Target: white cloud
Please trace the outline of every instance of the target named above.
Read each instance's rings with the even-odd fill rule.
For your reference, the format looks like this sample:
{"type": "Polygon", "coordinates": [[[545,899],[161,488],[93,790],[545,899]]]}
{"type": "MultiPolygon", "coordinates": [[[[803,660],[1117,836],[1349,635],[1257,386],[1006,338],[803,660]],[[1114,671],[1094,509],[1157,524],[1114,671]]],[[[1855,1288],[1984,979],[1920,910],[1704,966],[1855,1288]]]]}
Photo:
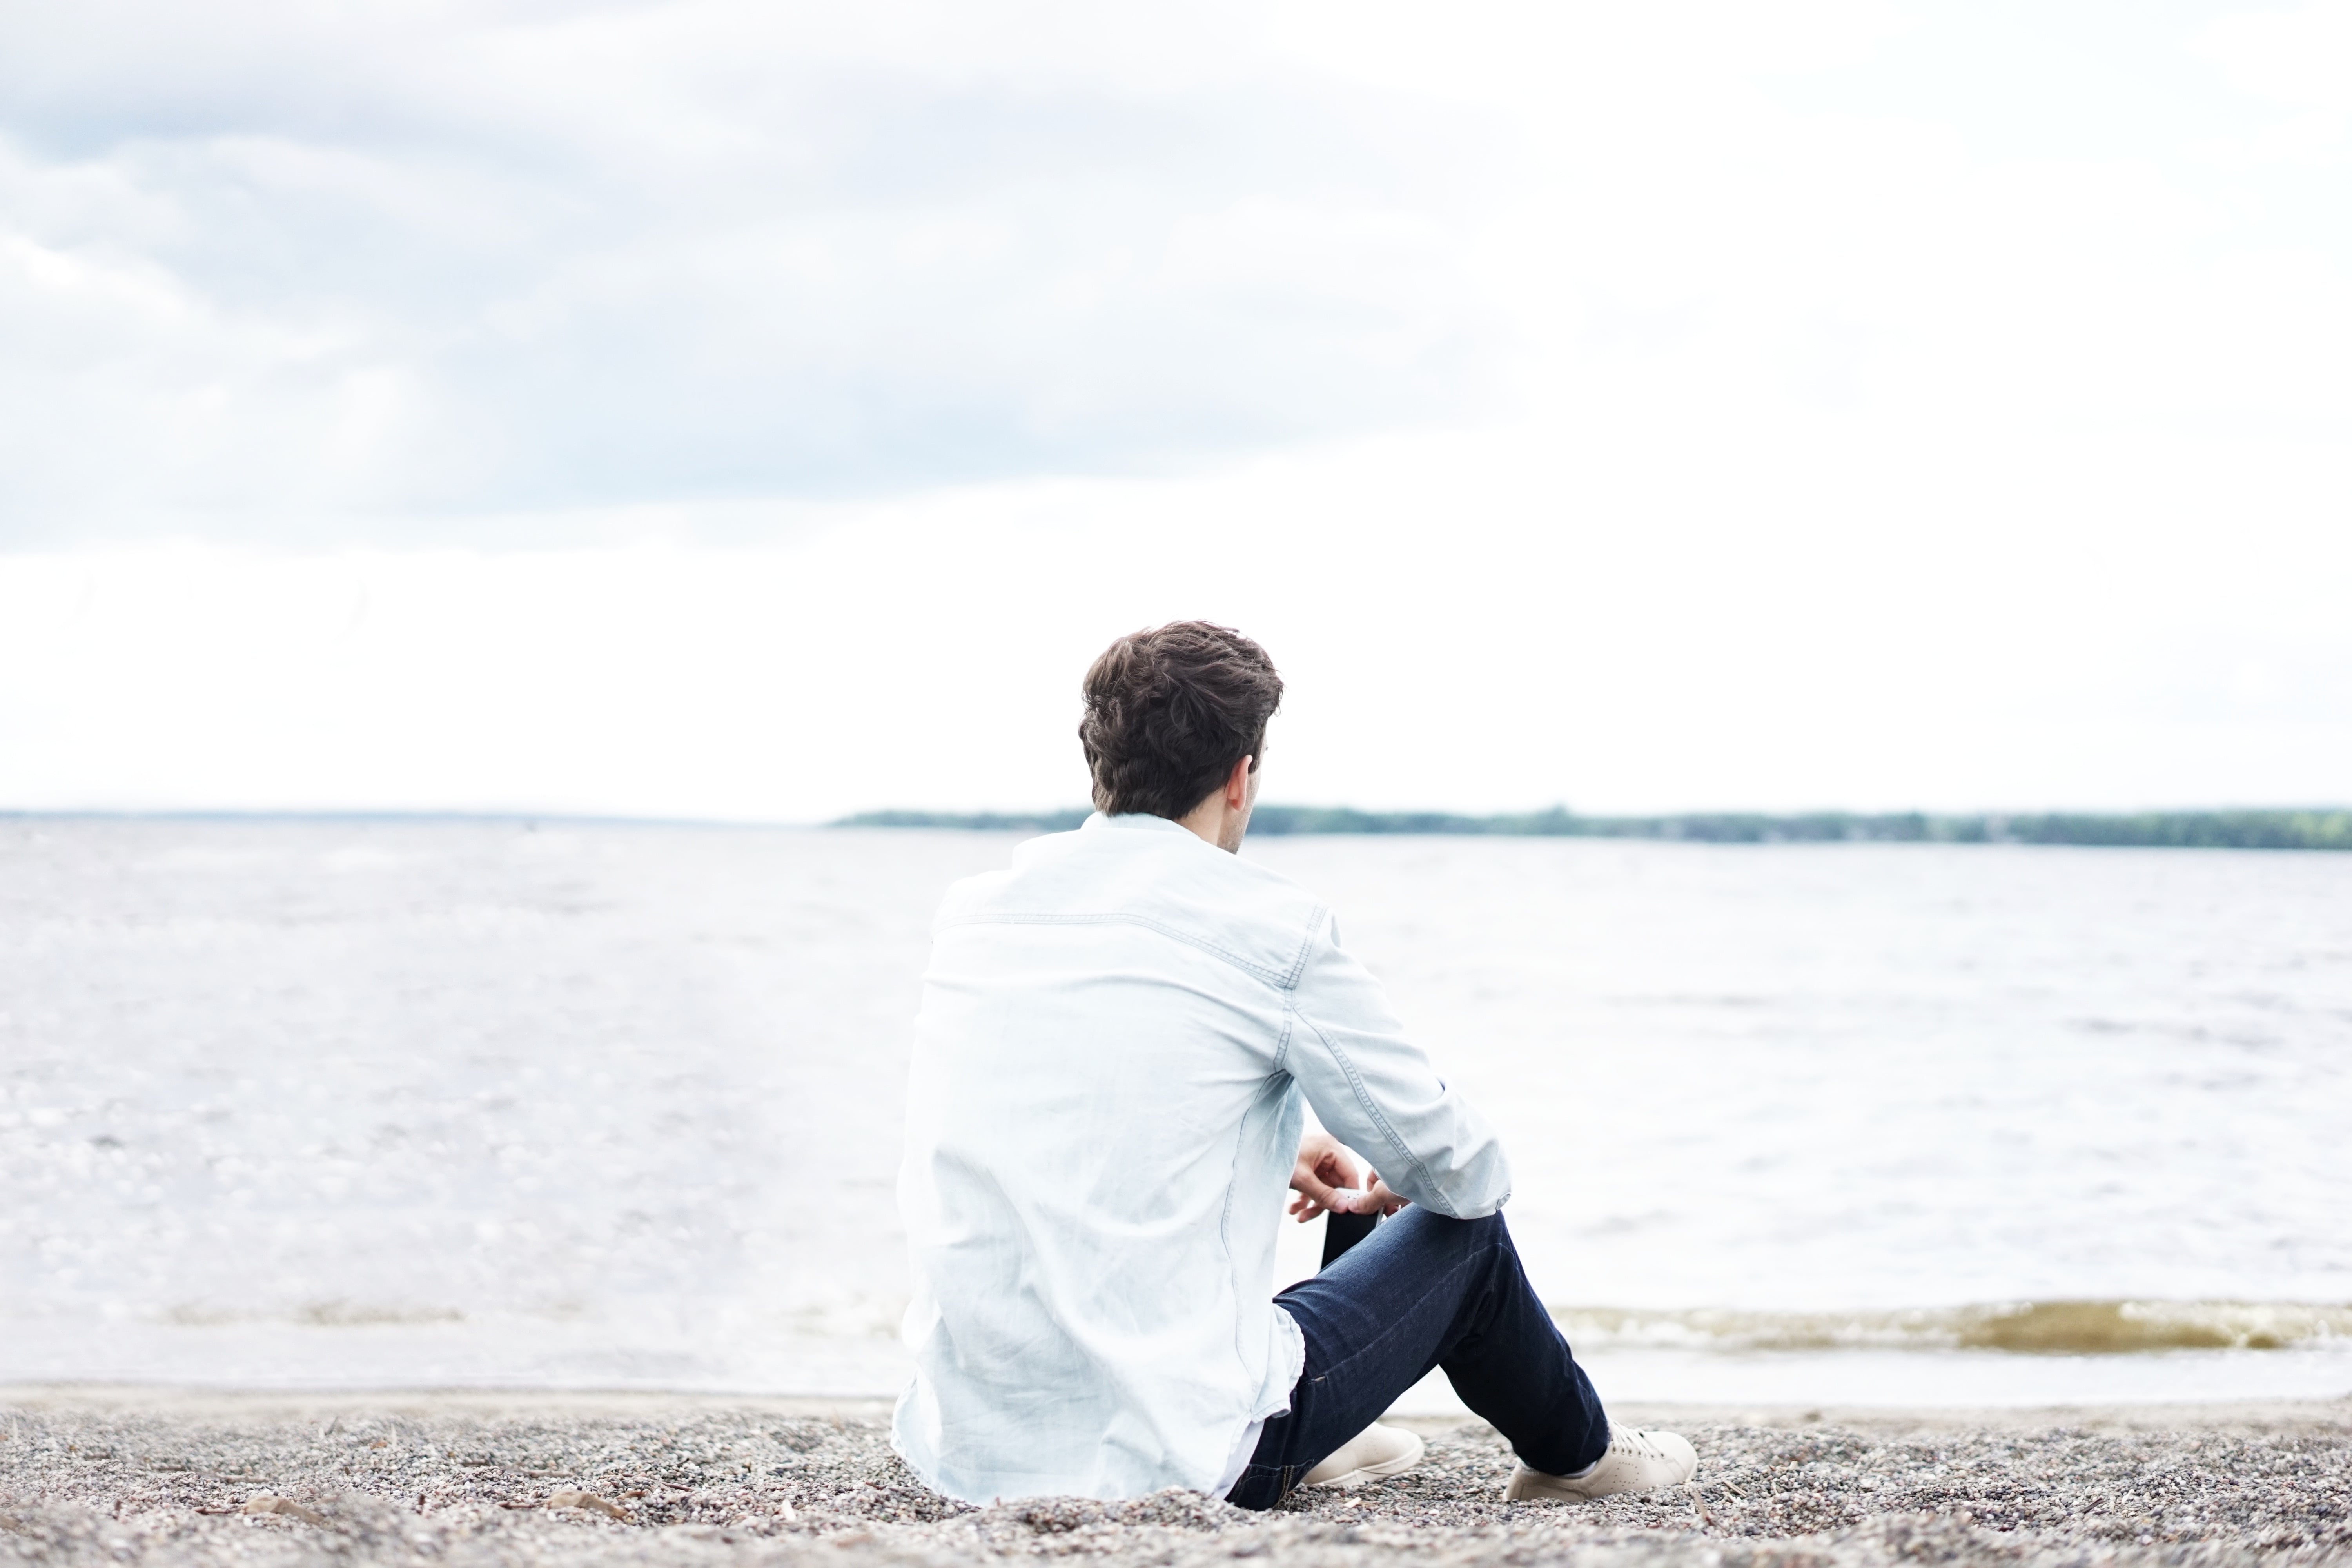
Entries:
{"type": "Polygon", "coordinates": [[[2291,121],[2272,127],[2264,140],[2273,153],[2333,154],[2336,161],[2352,150],[2352,5],[2344,0],[2320,0],[2313,5],[2224,16],[2212,22],[2198,41],[2198,52],[2215,62],[2232,86],[2298,112],[2291,121]]]}
{"type": "Polygon", "coordinates": [[[0,180],[0,229],[62,266],[152,279],[170,317],[82,324],[19,275],[0,274],[13,330],[2,518],[17,540],[119,532],[196,509],[207,532],[402,537],[382,516],[704,496],[884,490],[1038,469],[1084,472],[1195,461],[1285,441],[1460,414],[1481,401],[1497,323],[1465,278],[1449,221],[1458,192],[1427,165],[1465,134],[1465,114],[1380,94],[1252,48],[1239,14],[1209,9],[1108,33],[1066,8],[1004,9],[979,26],[963,7],[840,7],[688,5],[625,8],[357,9],[337,26],[275,7],[121,7],[14,16],[0,44],[0,103],[10,136],[0,180]]]}
{"type": "Polygon", "coordinates": [[[2101,523],[2063,535],[2014,495],[2036,476],[1954,474],[1924,514],[1884,516],[1934,450],[1923,442],[1856,458],[1835,437],[1726,447],[1708,469],[1599,438],[1569,447],[1527,433],[1376,440],[1191,479],[1028,482],[802,512],[792,545],[276,555],[192,546],[0,559],[0,798],[24,805],[484,807],[810,819],[877,805],[1035,807],[1081,799],[1074,689],[1085,660],[1116,632],[1187,614],[1222,617],[1265,639],[1292,681],[1269,785],[1276,798],[1393,806],[2006,807],[2332,800],[2352,771],[2351,640],[2340,612],[2352,537],[2324,527],[2327,479],[2256,446],[2217,466],[2209,454],[2122,447],[2100,454],[2103,484],[2051,472],[2043,500],[2101,523]],[[1816,517],[1757,526],[1743,495],[1801,494],[1816,517]],[[2201,519],[2220,499],[2244,506],[2228,553],[2210,551],[2201,519]]]}
{"type": "Polygon", "coordinates": [[[0,799],[29,804],[495,805],[808,817],[877,804],[1030,805],[1076,798],[1068,687],[1103,638],[1149,620],[1206,613],[1262,631],[1296,679],[1280,795],[1397,805],[2082,805],[2342,798],[2352,495],[2352,236],[2326,164],[2215,151],[2330,115],[2335,5],[2220,18],[2114,6],[2058,16],[1918,5],[1052,7],[995,5],[55,8],[0,21],[0,799]]]}

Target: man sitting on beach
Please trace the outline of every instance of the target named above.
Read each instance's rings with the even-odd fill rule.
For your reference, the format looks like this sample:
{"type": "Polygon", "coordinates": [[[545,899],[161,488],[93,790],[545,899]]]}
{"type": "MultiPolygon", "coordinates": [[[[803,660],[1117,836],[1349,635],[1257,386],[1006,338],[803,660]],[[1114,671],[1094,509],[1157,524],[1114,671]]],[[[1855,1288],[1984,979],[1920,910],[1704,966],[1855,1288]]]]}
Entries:
{"type": "Polygon", "coordinates": [[[1024,843],[1009,868],[957,883],[940,910],[918,1026],[900,1196],[918,1287],[904,1329],[918,1370],[895,1415],[893,1445],[932,1488],[970,1502],[1059,1493],[1118,1500],[1184,1486],[1267,1510],[1301,1486],[1348,1485],[1402,1472],[1421,1457],[1419,1438],[1374,1421],[1434,1366],[1520,1458],[1506,1498],[1574,1501],[1682,1483],[1696,1454],[1678,1435],[1616,1429],[1523,1271],[1499,1210],[1509,1194],[1509,1168],[1495,1133],[1407,1038],[1376,980],[1339,944],[1329,910],[1286,879],[1238,857],[1283,683],[1263,648],[1231,630],[1190,621],[1118,639],[1087,670],[1081,731],[1097,810],[1079,829],[1024,843]],[[1320,1273],[1269,1299],[1285,1184],[1297,1193],[1290,1212],[1392,1215],[1320,1273]],[[1328,1132],[1303,1133],[1302,1099],[1328,1132]],[[1357,1169],[1351,1150],[1365,1151],[1384,1175],[1357,1169]]]}

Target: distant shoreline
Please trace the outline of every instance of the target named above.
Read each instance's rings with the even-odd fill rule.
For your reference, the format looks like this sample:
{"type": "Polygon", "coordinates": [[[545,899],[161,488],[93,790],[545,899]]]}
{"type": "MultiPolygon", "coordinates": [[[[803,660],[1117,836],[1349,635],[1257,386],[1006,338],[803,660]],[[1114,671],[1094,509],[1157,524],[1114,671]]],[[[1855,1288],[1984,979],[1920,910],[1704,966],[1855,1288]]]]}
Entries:
{"type": "MultiPolygon", "coordinates": [[[[1637,839],[1735,844],[1879,842],[2352,851],[2352,810],[2223,810],[2109,814],[2080,813],[2002,814],[1694,813],[1651,816],[1583,816],[1558,806],[1538,813],[1474,816],[1431,812],[1368,812],[1347,807],[1262,805],[1252,815],[1250,832],[1265,836],[1326,834],[1518,837],[1637,839]]],[[[1037,813],[950,813],[902,810],[868,811],[840,819],[833,826],[1051,832],[1074,829],[1088,814],[1074,809],[1037,813]]]]}
{"type": "MultiPolygon", "coordinates": [[[[1536,813],[1476,816],[1433,812],[1370,812],[1349,807],[1261,805],[1252,816],[1251,833],[1262,837],[1324,835],[1562,837],[1730,844],[1917,843],[2278,850],[2352,851],[2352,810],[2332,808],[2218,810],[2137,813],[1693,813],[1650,816],[1585,816],[1557,807],[1536,813]]],[[[1073,830],[1089,815],[1083,807],[1044,812],[963,813],[893,809],[864,812],[823,823],[509,810],[163,809],[0,809],[0,824],[172,822],[205,825],[429,826],[664,828],[711,831],[890,828],[1041,833],[1073,830]]]]}

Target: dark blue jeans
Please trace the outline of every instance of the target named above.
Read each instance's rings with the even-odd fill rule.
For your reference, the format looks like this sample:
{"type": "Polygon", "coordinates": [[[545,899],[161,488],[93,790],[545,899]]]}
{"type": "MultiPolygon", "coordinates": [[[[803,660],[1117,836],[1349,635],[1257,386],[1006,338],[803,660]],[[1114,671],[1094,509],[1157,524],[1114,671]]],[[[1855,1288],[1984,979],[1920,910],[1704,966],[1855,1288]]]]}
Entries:
{"type": "Polygon", "coordinates": [[[1553,1475],[1580,1470],[1603,1456],[1610,1430],[1599,1398],[1526,1277],[1501,1215],[1463,1222],[1412,1205],[1385,1222],[1314,1276],[1276,1296],[1302,1330],[1307,1354],[1287,1415],[1268,1419],[1250,1463],[1227,1497],[1239,1507],[1265,1510],[1281,1503],[1310,1468],[1372,1423],[1431,1369],[1442,1366],[1465,1405],[1496,1426],[1525,1463],[1553,1475]]]}

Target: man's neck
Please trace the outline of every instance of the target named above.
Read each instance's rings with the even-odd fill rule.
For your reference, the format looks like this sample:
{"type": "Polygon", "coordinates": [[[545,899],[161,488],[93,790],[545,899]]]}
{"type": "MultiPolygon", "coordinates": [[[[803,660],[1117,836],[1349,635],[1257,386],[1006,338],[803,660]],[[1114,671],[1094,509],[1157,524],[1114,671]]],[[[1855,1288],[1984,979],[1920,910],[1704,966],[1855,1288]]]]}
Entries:
{"type": "Polygon", "coordinates": [[[1246,804],[1236,812],[1221,794],[1175,821],[1213,847],[1236,854],[1245,832],[1250,808],[1246,804]]]}
{"type": "Polygon", "coordinates": [[[1223,784],[1176,822],[1213,847],[1236,854],[1244,834],[1257,790],[1258,779],[1254,757],[1244,757],[1238,762],[1223,784]]]}

